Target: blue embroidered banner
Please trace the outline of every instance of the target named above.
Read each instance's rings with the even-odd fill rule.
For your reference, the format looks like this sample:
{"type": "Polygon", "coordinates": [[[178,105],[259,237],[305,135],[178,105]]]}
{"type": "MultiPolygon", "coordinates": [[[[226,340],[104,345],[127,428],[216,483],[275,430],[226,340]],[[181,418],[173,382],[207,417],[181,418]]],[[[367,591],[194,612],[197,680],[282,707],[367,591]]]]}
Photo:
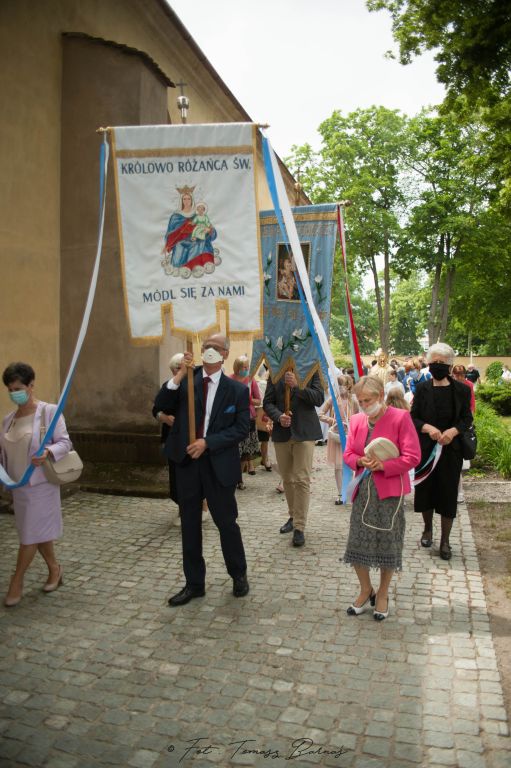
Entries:
{"type": "MultiPolygon", "coordinates": [[[[275,211],[260,211],[262,264],[264,284],[263,299],[264,323],[264,337],[253,344],[251,373],[255,372],[263,361],[270,369],[272,380],[277,381],[289,368],[293,368],[302,387],[321,366],[302,307],[297,283],[298,277],[293,268],[293,260],[289,245],[284,241],[275,211]]],[[[297,207],[292,209],[309,279],[312,294],[317,311],[327,335],[329,331],[333,261],[337,232],[337,209],[335,203],[297,207]]]]}

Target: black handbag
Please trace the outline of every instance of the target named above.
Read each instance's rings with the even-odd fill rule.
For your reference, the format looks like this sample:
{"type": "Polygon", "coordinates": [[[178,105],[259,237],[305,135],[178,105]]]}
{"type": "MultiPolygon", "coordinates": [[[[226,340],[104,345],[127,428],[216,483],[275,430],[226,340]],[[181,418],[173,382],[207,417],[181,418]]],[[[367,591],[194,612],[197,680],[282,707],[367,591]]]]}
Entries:
{"type": "Polygon", "coordinates": [[[459,435],[461,441],[462,453],[463,459],[471,460],[475,457],[477,450],[477,437],[473,423],[470,427],[459,435]]]}

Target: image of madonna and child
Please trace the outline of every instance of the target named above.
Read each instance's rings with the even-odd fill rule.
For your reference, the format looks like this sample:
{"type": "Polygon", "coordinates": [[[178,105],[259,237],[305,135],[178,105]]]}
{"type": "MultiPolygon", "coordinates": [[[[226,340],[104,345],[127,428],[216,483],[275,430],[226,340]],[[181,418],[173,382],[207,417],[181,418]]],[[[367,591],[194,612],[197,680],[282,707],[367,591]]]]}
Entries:
{"type": "Polygon", "coordinates": [[[163,254],[168,256],[170,263],[173,267],[186,267],[192,269],[197,266],[203,267],[209,263],[214,265],[214,251],[212,243],[217,238],[217,233],[207,214],[207,206],[202,201],[195,206],[191,188],[181,192],[181,206],[179,210],[173,212],[170,217],[164,239],[163,254]]]}

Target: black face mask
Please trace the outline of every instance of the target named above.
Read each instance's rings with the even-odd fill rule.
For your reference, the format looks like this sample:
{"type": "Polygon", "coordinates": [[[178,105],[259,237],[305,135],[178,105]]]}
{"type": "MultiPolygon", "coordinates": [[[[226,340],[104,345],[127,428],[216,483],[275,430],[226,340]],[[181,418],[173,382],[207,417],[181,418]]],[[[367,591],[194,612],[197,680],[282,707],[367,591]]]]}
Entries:
{"type": "Polygon", "coordinates": [[[435,380],[439,381],[447,377],[451,367],[447,364],[438,362],[434,362],[429,364],[429,370],[435,380]]]}

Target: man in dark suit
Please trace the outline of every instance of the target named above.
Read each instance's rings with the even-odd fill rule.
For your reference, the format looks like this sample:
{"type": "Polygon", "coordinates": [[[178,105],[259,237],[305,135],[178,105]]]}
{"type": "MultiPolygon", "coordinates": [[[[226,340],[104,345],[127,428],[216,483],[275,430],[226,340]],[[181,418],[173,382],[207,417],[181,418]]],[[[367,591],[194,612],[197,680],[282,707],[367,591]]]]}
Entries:
{"type": "Polygon", "coordinates": [[[263,402],[263,409],[274,422],[272,437],[275,447],[277,462],[282,479],[288,507],[289,519],[280,529],[281,534],[293,531],[292,545],[298,547],[303,546],[305,542],[304,534],[310,499],[310,485],[315,441],[322,439],[322,430],[316,410],[324,402],[324,394],[319,375],[316,372],[306,386],[299,388],[295,372],[287,371],[282,379],[275,384],[269,379],[263,402]],[[285,412],[285,385],[290,386],[290,413],[285,412]]]}
{"type": "Polygon", "coordinates": [[[192,364],[192,354],[185,353],[182,365],[176,375],[163,385],[155,400],[153,413],[164,412],[175,416],[174,424],[170,429],[164,450],[169,459],[175,463],[177,496],[180,510],[183,559],[183,567],[186,583],[183,589],[168,600],[170,606],[179,606],[205,594],[205,563],[202,553],[202,501],[206,497],[211,515],[219,531],[222,550],[227,570],[233,581],[233,595],[241,598],[248,593],[247,567],[241,534],[237,521],[238,512],[235,496],[236,483],[241,479],[238,444],[249,435],[249,388],[223,375],[222,365],[229,352],[229,341],[224,335],[214,334],[204,341],[202,348],[203,366],[194,370],[195,410],[197,437],[192,443],[189,438],[188,419],[187,370],[192,364]]]}

